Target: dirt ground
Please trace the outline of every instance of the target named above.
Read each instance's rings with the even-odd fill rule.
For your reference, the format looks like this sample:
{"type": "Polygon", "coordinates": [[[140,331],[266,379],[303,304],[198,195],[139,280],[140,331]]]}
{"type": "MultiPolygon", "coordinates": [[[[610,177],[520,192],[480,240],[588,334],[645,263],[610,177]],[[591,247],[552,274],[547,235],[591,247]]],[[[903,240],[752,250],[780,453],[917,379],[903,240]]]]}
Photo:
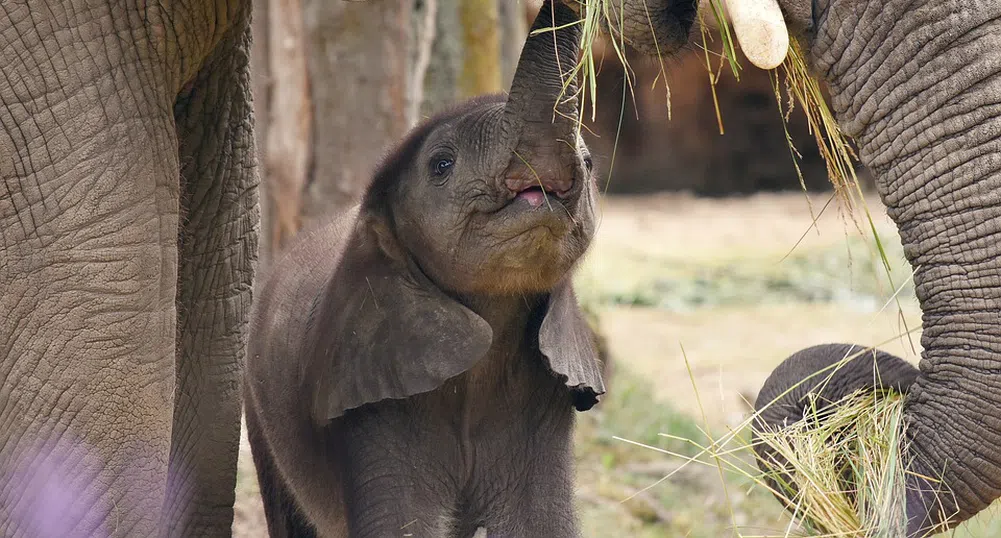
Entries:
{"type": "MultiPolygon", "coordinates": [[[[731,422],[745,412],[744,398],[753,397],[772,369],[788,355],[810,345],[833,342],[871,344],[916,362],[919,351],[920,330],[912,331],[909,339],[900,337],[905,330],[920,328],[920,311],[910,289],[897,295],[901,304],[851,299],[820,301],[774,299],[772,292],[753,277],[783,275],[791,257],[812,262],[803,272],[811,273],[813,258],[832,260],[837,266],[834,284],[850,289],[872,287],[875,280],[883,280],[883,295],[893,295],[875,256],[857,243],[872,237],[870,232],[860,232],[834,202],[824,210],[829,194],[811,196],[810,203],[802,192],[717,200],[678,195],[606,198],[601,226],[579,279],[584,297],[595,289],[643,289],[667,272],[677,281],[700,277],[711,280],[717,267],[742,266],[752,279],[731,279],[736,291],[709,287],[702,293],[736,297],[698,308],[641,308],[624,304],[600,308],[602,325],[613,356],[655,384],[655,393],[684,412],[698,413],[685,359],[687,354],[706,412],[713,422],[731,422]]],[[[894,226],[873,193],[866,200],[881,240],[886,242],[896,286],[907,279],[910,271],[901,255],[894,226]]]]}
{"type": "MultiPolygon", "coordinates": [[[[597,238],[577,277],[581,300],[596,310],[617,371],[646,383],[658,406],[648,413],[669,414],[668,408],[702,423],[702,409],[711,428],[734,427],[747,416],[748,405],[773,367],[791,353],[809,345],[828,342],[850,342],[875,345],[916,362],[919,353],[920,314],[895,232],[874,195],[868,196],[874,224],[885,247],[891,271],[882,266],[869,230],[860,232],[830,205],[811,230],[811,206],[802,192],[718,200],[698,199],[681,194],[605,198],[597,238]]],[[[676,488],[679,494],[661,494],[639,511],[623,514],[619,506],[625,481],[616,475],[640,465],[655,466],[652,479],[633,474],[629,484],[654,483],[658,465],[672,470],[669,458],[645,459],[641,462],[611,463],[611,454],[631,454],[609,438],[621,429],[615,421],[639,422],[646,411],[643,404],[632,404],[631,414],[599,419],[599,427],[585,421],[587,439],[578,480],[586,536],[729,536],[738,518],[753,527],[757,520],[775,523],[780,511],[765,499],[767,517],[752,509],[741,515],[711,516],[705,509],[723,500],[716,475],[678,475],[676,483],[657,487],[676,488]],[[703,481],[710,485],[687,486],[685,480],[703,481]],[[709,526],[712,517],[733,519],[709,526]]],[[[243,442],[234,534],[242,538],[266,536],[247,442],[243,442]]],[[[823,194],[811,197],[813,215],[819,213],[831,195],[823,194]]],[[[609,397],[626,388],[626,382],[613,377],[609,397]]],[[[612,407],[628,405],[613,399],[612,407]]]]}

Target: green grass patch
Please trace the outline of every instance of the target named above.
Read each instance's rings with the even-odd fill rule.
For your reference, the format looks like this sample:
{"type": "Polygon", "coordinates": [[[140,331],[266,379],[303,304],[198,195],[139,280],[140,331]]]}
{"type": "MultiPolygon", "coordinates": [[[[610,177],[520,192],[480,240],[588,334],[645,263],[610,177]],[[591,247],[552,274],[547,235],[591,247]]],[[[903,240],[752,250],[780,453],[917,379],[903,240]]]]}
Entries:
{"type": "MultiPolygon", "coordinates": [[[[587,536],[693,537],[776,537],[901,538],[906,520],[903,503],[908,472],[900,455],[907,452],[904,445],[903,397],[895,394],[852,394],[831,410],[811,405],[807,417],[824,416],[822,421],[802,421],[780,432],[767,432],[758,440],[774,449],[786,463],[765,472],[759,471],[750,448],[750,415],[736,431],[704,431],[692,417],[673,411],[668,405],[657,403],[649,384],[625,372],[602,410],[583,421],[578,436],[578,467],[584,471],[586,490],[580,497],[587,536]],[[792,510],[784,511],[772,494],[779,494],[792,510]]],[[[1001,523],[992,509],[942,536],[978,538],[1001,535],[1001,523]]]]}
{"type": "Polygon", "coordinates": [[[740,477],[730,477],[726,486],[740,492],[729,506],[723,501],[724,489],[715,470],[704,467],[683,465],[682,461],[666,458],[661,454],[621,440],[625,438],[686,457],[697,456],[698,450],[692,445],[677,438],[705,438],[695,420],[656,398],[655,388],[629,370],[617,365],[612,389],[593,411],[579,415],[576,448],[578,471],[578,504],[585,536],[616,536],[642,538],[665,538],[672,537],[715,538],[732,535],[734,520],[744,523],[761,522],[777,525],[788,518],[777,503],[763,491],[750,491],[752,483],[740,477]]]}
{"type": "Polygon", "coordinates": [[[862,312],[873,312],[885,307],[893,300],[914,301],[914,291],[909,269],[899,246],[889,251],[894,274],[899,276],[896,288],[885,277],[886,269],[881,258],[862,236],[852,235],[841,245],[824,249],[798,250],[779,263],[774,259],[729,259],[696,261],[648,255],[642,252],[619,252],[590,258],[577,276],[581,296],[594,303],[650,307],[682,312],[714,307],[793,303],[831,303],[847,305],[862,312]],[[617,275],[613,280],[603,275],[617,275]]]}

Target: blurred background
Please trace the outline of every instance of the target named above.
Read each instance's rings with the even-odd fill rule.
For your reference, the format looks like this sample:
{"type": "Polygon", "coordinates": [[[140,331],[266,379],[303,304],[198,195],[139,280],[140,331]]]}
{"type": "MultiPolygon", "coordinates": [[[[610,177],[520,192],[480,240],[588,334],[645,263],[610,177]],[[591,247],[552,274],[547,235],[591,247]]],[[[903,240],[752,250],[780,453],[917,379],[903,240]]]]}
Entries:
{"type": "MultiPolygon", "coordinates": [[[[739,83],[713,53],[710,71],[701,39],[662,63],[627,50],[626,69],[607,43],[596,43],[598,109],[586,108],[586,138],[595,157],[602,193],[600,223],[595,241],[576,277],[579,293],[599,336],[609,369],[609,392],[595,410],[580,415],[577,445],[579,507],[586,537],[673,537],[782,536],[797,531],[775,501],[742,474],[687,461],[704,445],[733,431],[741,434],[759,388],[772,369],[791,353],[819,342],[872,344],[917,363],[920,352],[920,313],[896,233],[863,169],[858,170],[867,205],[850,212],[833,196],[822,159],[801,110],[793,109],[784,127],[772,79],[743,59],[739,83]],[[888,263],[880,259],[873,230],[884,246],[888,263]],[[798,152],[799,178],[786,134],[798,152]]],[[[263,272],[294,235],[321,217],[354,205],[386,150],[421,119],[460,99],[506,89],[540,0],[255,0],[253,65],[256,120],[264,193],[263,272]]],[[[267,536],[248,444],[243,439],[234,535],[247,538],[267,536]]],[[[957,531],[955,536],[1001,536],[1001,527],[991,511],[957,531]]],[[[751,461],[748,451],[735,451],[730,459],[751,461]]]]}

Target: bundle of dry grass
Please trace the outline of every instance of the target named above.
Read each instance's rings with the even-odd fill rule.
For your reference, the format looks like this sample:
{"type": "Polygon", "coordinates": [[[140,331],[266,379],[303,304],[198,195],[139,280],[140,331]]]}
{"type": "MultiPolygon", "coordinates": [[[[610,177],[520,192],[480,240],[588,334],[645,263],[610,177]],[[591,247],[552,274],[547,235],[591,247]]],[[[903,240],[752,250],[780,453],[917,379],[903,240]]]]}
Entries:
{"type": "MultiPolygon", "coordinates": [[[[688,444],[698,449],[697,454],[690,457],[626,439],[616,439],[682,459],[684,463],[675,471],[647,488],[654,487],[691,463],[714,467],[719,471],[724,490],[727,486],[726,474],[769,492],[785,506],[793,520],[783,529],[744,535],[735,525],[735,535],[750,538],[828,537],[833,538],[902,538],[906,536],[907,517],[905,504],[908,484],[915,482],[903,456],[909,453],[906,446],[906,422],[903,414],[904,396],[889,390],[880,392],[857,391],[833,403],[808,395],[802,419],[775,430],[766,429],[761,416],[767,406],[760,409],[727,434],[714,440],[707,423],[702,433],[709,442],[661,434],[665,437],[688,444]],[[747,435],[753,426],[757,433],[753,442],[747,435]],[[752,452],[758,453],[754,458],[746,458],[752,452]]],[[[851,354],[820,372],[822,384],[830,380],[830,375],[859,354],[851,354]]],[[[939,477],[920,476],[922,482],[945,488],[939,477]]],[[[697,399],[700,394],[692,376],[692,382],[697,399]]],[[[947,530],[944,525],[928,535],[947,530]]],[[[726,498],[729,504],[731,496],[727,491],[726,498]]]]}
{"type": "Polygon", "coordinates": [[[896,394],[881,395],[861,392],[847,397],[830,412],[821,412],[814,401],[806,418],[780,431],[767,431],[759,433],[758,442],[766,445],[783,463],[753,478],[781,499],[812,536],[865,537],[902,537],[906,528],[905,500],[906,467],[901,460],[904,426],[902,420],[903,398],[896,394]]]}

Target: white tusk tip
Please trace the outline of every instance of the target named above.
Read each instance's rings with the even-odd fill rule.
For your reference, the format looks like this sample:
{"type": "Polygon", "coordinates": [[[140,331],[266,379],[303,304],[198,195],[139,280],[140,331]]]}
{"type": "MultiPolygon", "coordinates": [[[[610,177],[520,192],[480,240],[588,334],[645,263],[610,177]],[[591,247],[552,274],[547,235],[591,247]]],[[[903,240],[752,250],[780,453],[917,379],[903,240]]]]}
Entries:
{"type": "Polygon", "coordinates": [[[738,42],[745,55],[752,64],[759,68],[767,70],[775,68],[782,64],[787,55],[789,46],[789,34],[783,16],[776,0],[727,0],[727,10],[738,42]]]}

